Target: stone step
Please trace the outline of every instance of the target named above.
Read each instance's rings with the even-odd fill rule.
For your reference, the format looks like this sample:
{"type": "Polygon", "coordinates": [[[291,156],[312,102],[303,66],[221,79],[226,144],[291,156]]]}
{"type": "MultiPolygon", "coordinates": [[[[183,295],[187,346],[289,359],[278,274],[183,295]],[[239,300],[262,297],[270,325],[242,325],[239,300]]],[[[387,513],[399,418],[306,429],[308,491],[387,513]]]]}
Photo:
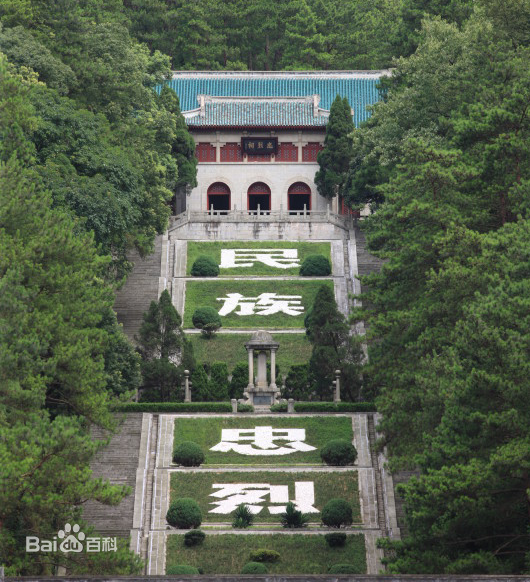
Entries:
{"type": "Polygon", "coordinates": [[[158,299],[158,290],[161,265],[162,243],[162,236],[160,235],[155,238],[154,253],[142,259],[137,252],[131,251],[128,258],[134,265],[132,271],[123,287],[118,291],[114,306],[118,320],[123,326],[124,331],[129,338],[134,341],[134,336],[138,331],[143,319],[143,315],[149,307],[151,301],[158,299]]]}
{"type": "MultiPolygon", "coordinates": [[[[119,415],[121,421],[116,432],[111,438],[109,444],[98,451],[91,465],[94,477],[101,477],[114,484],[131,486],[132,493],[124,498],[117,506],[109,506],[93,501],[87,502],[84,507],[84,518],[101,535],[127,537],[133,525],[134,495],[142,426],[142,414],[119,415]]],[[[93,427],[91,433],[93,440],[101,440],[108,437],[108,432],[98,427],[93,427]]]]}

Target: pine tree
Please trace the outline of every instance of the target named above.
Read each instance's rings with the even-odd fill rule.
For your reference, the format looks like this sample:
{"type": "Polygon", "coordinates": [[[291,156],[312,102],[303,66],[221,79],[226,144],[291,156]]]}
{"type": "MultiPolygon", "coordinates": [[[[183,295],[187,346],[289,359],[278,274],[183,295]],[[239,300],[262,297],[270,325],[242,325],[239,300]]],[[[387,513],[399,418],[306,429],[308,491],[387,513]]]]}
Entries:
{"type": "Polygon", "coordinates": [[[330,400],[332,395],[332,383],[335,378],[335,370],[341,370],[342,378],[342,392],[344,399],[357,400],[360,395],[359,368],[361,357],[361,350],[350,335],[349,327],[343,315],[339,312],[332,289],[327,286],[322,286],[318,292],[311,310],[306,322],[306,332],[313,346],[312,352],[309,364],[309,381],[313,389],[321,400],[330,400]]]}
{"type": "Polygon", "coordinates": [[[318,155],[318,162],[320,167],[315,176],[315,183],[320,194],[326,198],[330,199],[338,195],[343,195],[343,189],[346,179],[352,153],[352,136],[354,127],[351,108],[346,97],[342,98],[337,95],[331,107],[328,123],[326,127],[326,133],[323,150],[318,155]]]}
{"type": "Polygon", "coordinates": [[[145,398],[150,400],[163,401],[173,400],[180,396],[180,385],[184,368],[182,364],[185,357],[184,352],[188,346],[181,325],[183,320],[173,305],[168,291],[164,290],[160,297],[159,301],[152,301],[148,310],[144,315],[137,340],[139,345],[138,349],[142,357],[143,388],[147,391],[145,398]]]}

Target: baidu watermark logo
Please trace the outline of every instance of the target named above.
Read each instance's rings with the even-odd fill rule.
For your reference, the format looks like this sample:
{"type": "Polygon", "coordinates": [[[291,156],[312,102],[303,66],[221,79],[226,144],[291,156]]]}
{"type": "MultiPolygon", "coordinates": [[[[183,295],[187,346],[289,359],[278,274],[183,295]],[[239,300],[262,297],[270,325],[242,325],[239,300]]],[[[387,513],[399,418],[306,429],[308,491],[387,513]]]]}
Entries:
{"type": "Polygon", "coordinates": [[[58,531],[57,536],[54,536],[52,540],[42,540],[36,536],[26,536],[26,552],[30,553],[39,552],[59,552],[68,553],[73,552],[78,553],[83,551],[90,552],[106,552],[117,551],[117,539],[108,537],[88,537],[81,531],[78,524],[71,525],[67,523],[62,530],[58,531]]]}

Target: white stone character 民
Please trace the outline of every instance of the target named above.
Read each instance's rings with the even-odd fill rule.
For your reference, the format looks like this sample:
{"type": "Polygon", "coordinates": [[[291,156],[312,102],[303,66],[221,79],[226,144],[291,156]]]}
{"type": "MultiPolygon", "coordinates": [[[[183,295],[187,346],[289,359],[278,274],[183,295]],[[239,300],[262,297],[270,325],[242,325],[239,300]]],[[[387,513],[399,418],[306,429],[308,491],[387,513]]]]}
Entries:
{"type": "Polygon", "coordinates": [[[253,267],[257,261],[269,266],[281,269],[286,269],[300,266],[297,249],[221,249],[221,259],[220,268],[238,268],[236,267],[248,268],[253,267]]]}
{"type": "Polygon", "coordinates": [[[305,429],[274,429],[270,426],[262,426],[251,429],[222,429],[221,441],[209,450],[223,452],[233,451],[245,455],[269,456],[284,455],[300,451],[305,452],[314,450],[316,448],[304,442],[306,437],[305,429]],[[274,441],[282,441],[282,446],[278,446],[274,441]]]}

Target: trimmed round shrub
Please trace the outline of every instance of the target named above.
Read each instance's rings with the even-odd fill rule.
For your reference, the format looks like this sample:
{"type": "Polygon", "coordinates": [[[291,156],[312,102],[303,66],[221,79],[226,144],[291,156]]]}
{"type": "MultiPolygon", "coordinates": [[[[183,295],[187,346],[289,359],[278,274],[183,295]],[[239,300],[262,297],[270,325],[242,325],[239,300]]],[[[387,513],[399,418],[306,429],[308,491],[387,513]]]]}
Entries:
{"type": "Polygon", "coordinates": [[[216,310],[212,307],[198,307],[193,314],[192,319],[193,324],[195,328],[201,329],[206,326],[211,325],[215,325],[220,328],[222,324],[221,318],[216,310]]]}
{"type": "Polygon", "coordinates": [[[300,268],[299,274],[302,276],[327,276],[331,274],[331,266],[330,262],[328,258],[322,255],[310,255],[305,258],[300,268]]]}
{"type": "Polygon", "coordinates": [[[344,525],[351,525],[353,521],[351,505],[344,499],[332,499],[326,503],[322,510],[321,517],[322,523],[327,526],[339,528],[344,525]]]}
{"type": "Polygon", "coordinates": [[[184,536],[184,543],[186,547],[191,547],[202,544],[205,538],[205,533],[200,530],[195,529],[187,532],[184,536]]]}
{"type": "Polygon", "coordinates": [[[337,532],[333,532],[324,535],[325,539],[329,547],[341,547],[345,546],[347,537],[345,533],[337,532]]]}
{"type": "Polygon", "coordinates": [[[166,575],[196,575],[200,574],[199,569],[193,566],[187,565],[175,565],[169,566],[166,570],[166,575]]]}
{"type": "Polygon", "coordinates": [[[241,574],[267,574],[267,568],[264,563],[256,562],[249,562],[244,565],[241,571],[241,574]]]}
{"type": "Polygon", "coordinates": [[[359,574],[358,568],[357,570],[354,565],[345,563],[346,564],[336,564],[330,567],[329,572],[331,574],[359,574]]]}
{"type": "Polygon", "coordinates": [[[357,452],[354,446],[347,439],[338,439],[327,442],[321,450],[320,454],[322,459],[327,465],[344,466],[353,464],[357,457],[357,452]]]}
{"type": "Polygon", "coordinates": [[[219,275],[219,265],[211,257],[205,256],[199,256],[195,261],[192,266],[191,271],[191,275],[197,277],[215,277],[219,275]]]}
{"type": "Polygon", "coordinates": [[[264,549],[258,549],[251,552],[250,557],[251,562],[274,563],[280,561],[280,553],[274,550],[264,549]]]}
{"type": "Polygon", "coordinates": [[[195,500],[190,498],[181,498],[172,502],[166,515],[167,522],[172,526],[181,529],[195,529],[199,527],[202,521],[202,515],[199,506],[195,500]]]}
{"type": "Polygon", "coordinates": [[[173,461],[174,463],[188,467],[200,466],[205,461],[205,455],[201,448],[197,443],[190,441],[183,441],[176,446],[173,453],[173,461]]]}

